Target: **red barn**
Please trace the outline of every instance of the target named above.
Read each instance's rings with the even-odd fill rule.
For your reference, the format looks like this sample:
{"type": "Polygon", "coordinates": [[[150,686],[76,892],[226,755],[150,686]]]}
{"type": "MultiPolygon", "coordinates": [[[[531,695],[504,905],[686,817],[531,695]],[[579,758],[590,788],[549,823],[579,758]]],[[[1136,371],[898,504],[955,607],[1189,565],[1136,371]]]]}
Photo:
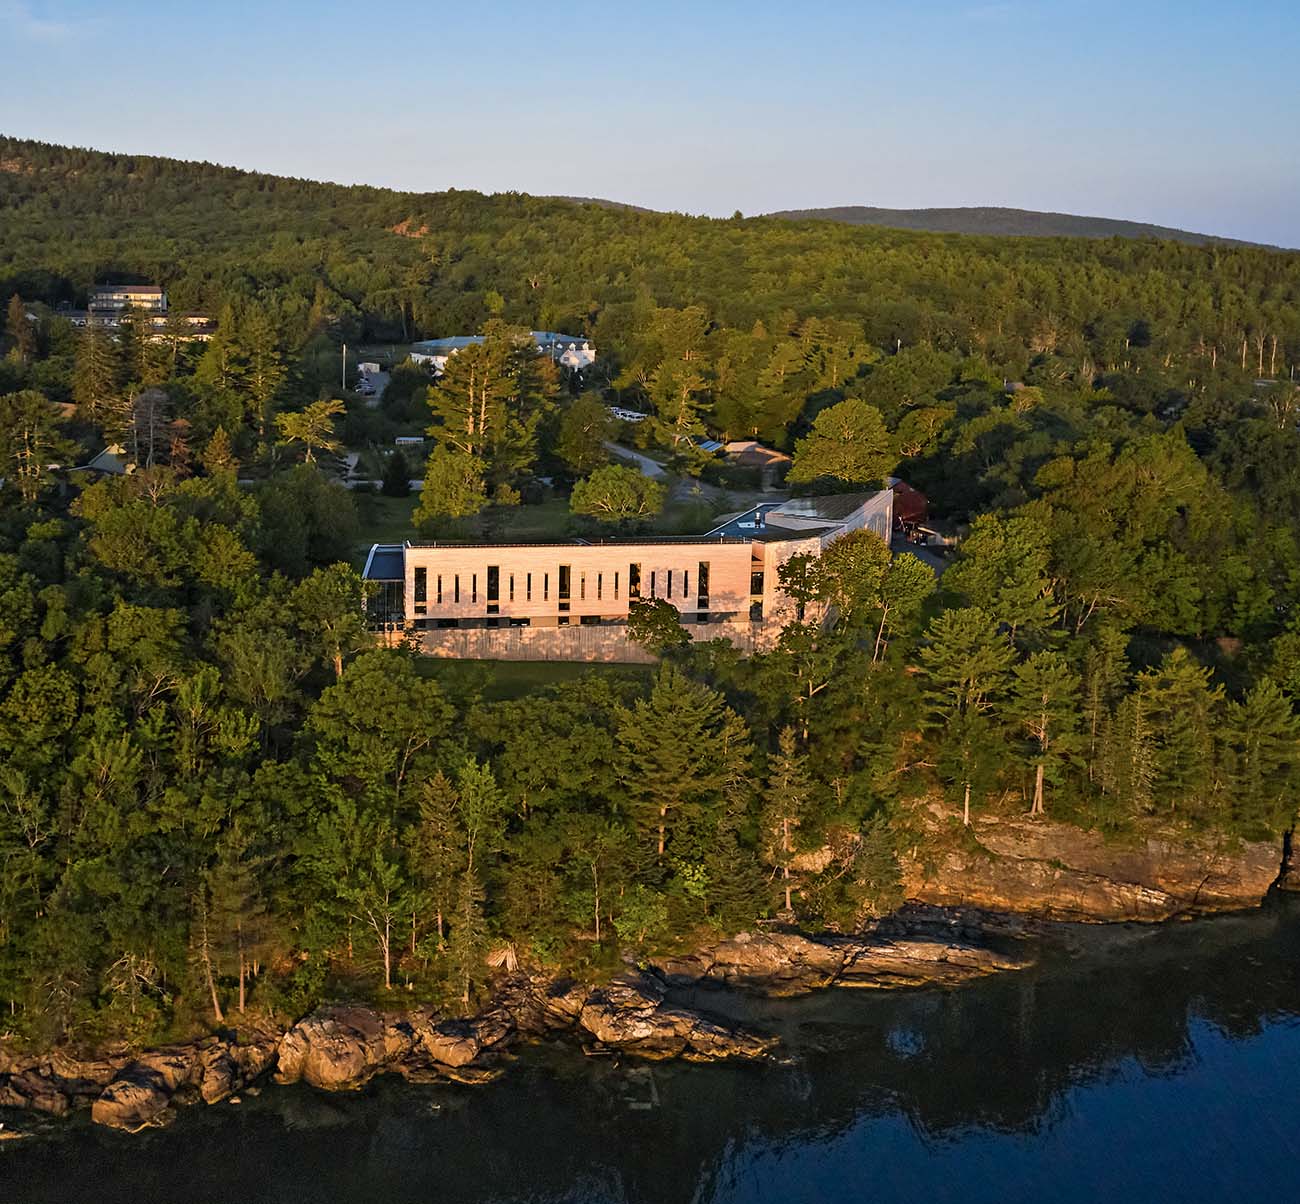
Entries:
{"type": "Polygon", "coordinates": [[[898,478],[890,478],[889,484],[894,495],[893,508],[895,525],[905,533],[910,534],[914,528],[925,521],[928,515],[928,500],[925,495],[898,478]]]}

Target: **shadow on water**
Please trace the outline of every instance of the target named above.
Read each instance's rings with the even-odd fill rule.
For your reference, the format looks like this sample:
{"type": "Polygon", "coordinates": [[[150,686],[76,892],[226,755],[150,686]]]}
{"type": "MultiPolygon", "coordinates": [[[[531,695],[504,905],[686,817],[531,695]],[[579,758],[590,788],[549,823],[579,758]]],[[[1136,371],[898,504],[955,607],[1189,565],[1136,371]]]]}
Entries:
{"type": "Polygon", "coordinates": [[[618,1201],[673,1202],[907,1200],[979,1202],[1118,1200],[1249,1201],[1293,1198],[1300,1129],[1293,1100],[1300,1063],[1300,907],[1281,904],[1258,913],[1166,927],[1074,933],[1046,950],[1038,968],[955,991],[831,992],[792,1001],[764,1001],[702,991],[695,1001],[782,1033],[790,1056],[781,1066],[696,1066],[585,1058],[568,1046],[527,1049],[503,1080],[487,1088],[417,1087],[386,1078],[357,1095],[325,1096],[306,1089],[271,1089],[241,1104],[187,1110],[171,1128],[128,1138],[77,1122],[39,1138],[0,1145],[0,1198],[26,1204],[132,1201],[343,1202],[618,1201]]]}

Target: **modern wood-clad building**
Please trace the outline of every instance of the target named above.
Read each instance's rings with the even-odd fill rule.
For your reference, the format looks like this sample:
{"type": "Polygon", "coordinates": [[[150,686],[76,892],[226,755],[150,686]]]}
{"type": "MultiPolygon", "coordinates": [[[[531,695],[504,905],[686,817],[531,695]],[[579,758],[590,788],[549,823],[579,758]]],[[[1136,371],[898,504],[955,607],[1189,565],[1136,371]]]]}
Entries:
{"type": "Polygon", "coordinates": [[[851,530],[867,528],[889,541],[892,527],[892,491],[764,503],[700,536],[599,539],[507,544],[424,542],[373,546],[363,573],[375,590],[368,604],[373,625],[388,631],[410,633],[430,655],[528,659],[617,660],[640,659],[640,650],[626,640],[626,623],[633,600],[662,599],[675,607],[693,638],[727,638],[746,650],[767,646],[793,614],[791,605],[779,589],[778,567],[796,553],[815,553],[851,530]]]}

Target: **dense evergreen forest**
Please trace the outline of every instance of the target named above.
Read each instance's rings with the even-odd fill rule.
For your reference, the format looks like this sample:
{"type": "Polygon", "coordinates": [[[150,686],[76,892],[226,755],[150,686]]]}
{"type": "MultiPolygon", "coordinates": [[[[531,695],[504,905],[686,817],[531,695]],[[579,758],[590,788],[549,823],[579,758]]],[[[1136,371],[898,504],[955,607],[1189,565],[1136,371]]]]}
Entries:
{"type": "Polygon", "coordinates": [[[959,840],[964,812],[1021,809],[1121,834],[1144,826],[1262,838],[1290,827],[1300,754],[1300,392],[1300,254],[1159,242],[968,238],[762,219],[717,221],[468,192],[415,196],[0,140],[0,295],[8,302],[0,363],[0,997],[8,1029],[34,1041],[148,1040],[242,1017],[297,1014],[324,997],[399,989],[449,1003],[473,1000],[497,962],[588,968],[770,917],[845,928],[900,901],[898,854],[928,840],[924,803],[943,800],[959,840]],[[661,500],[605,460],[605,401],[652,413],[639,438],[684,478],[704,471],[691,436],[755,434],[794,453],[794,488],[860,489],[897,470],[963,535],[942,578],[864,534],[787,567],[783,586],[803,607],[773,651],[745,659],[723,644],[684,645],[662,605],[637,617],[636,636],[663,654],[657,670],[600,670],[530,691],[374,644],[361,616],[358,498],[333,479],[331,455],[427,427],[435,443],[417,520],[433,527],[530,508],[542,475],[572,493],[575,521],[634,523],[661,500]],[[400,365],[378,408],[337,383],[340,342],[395,343],[486,328],[491,338],[436,380],[400,365]],[[163,284],[174,306],[218,319],[210,342],[189,341],[182,326],[76,331],[59,311],[110,279],[163,284]],[[514,333],[543,327],[592,336],[601,358],[585,378],[556,372],[514,333]],[[66,470],[110,441],[126,446],[137,470],[100,479],[66,470]]]}

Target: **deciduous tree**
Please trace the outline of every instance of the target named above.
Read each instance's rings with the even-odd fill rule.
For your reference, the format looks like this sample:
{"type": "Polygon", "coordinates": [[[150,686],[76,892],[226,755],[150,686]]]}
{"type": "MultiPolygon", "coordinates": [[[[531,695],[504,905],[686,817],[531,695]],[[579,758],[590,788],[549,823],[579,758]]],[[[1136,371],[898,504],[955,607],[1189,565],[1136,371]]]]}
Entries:
{"type": "Polygon", "coordinates": [[[851,398],[821,411],[814,420],[810,434],[796,443],[793,463],[787,478],[791,484],[804,484],[825,480],[840,489],[859,489],[879,484],[897,463],[897,452],[879,410],[859,399],[851,398]]]}
{"type": "Polygon", "coordinates": [[[598,468],[588,477],[574,484],[569,506],[573,513],[593,517],[602,522],[622,524],[655,516],[662,508],[666,493],[663,485],[631,467],[613,464],[598,468]]]}

